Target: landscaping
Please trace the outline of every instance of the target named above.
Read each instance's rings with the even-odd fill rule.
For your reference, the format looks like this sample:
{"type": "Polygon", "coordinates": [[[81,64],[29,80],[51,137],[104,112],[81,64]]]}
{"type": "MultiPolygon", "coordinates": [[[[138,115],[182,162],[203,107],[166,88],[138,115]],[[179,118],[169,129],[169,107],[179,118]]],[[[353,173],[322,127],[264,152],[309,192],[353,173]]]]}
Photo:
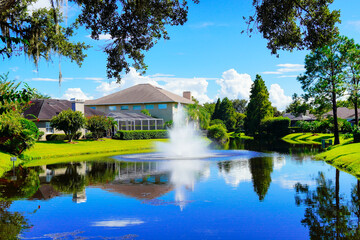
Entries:
{"type": "MultiPolygon", "coordinates": [[[[282,140],[291,144],[321,144],[322,139],[323,140],[332,140],[333,143],[334,141],[334,136],[333,134],[319,133],[292,133],[294,134],[289,134],[283,137],[282,140]]],[[[350,138],[346,138],[344,134],[340,135],[340,143],[343,144],[349,143],[353,140],[350,136],[350,138]]]]}

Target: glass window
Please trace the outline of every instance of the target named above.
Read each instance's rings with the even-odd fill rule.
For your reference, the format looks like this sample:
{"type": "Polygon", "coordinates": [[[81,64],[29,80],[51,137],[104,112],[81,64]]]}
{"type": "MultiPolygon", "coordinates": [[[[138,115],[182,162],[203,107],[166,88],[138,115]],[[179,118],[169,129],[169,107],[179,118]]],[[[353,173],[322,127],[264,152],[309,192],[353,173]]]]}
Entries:
{"type": "Polygon", "coordinates": [[[134,105],[133,108],[133,110],[141,110],[141,105],[134,105]]]}
{"type": "Polygon", "coordinates": [[[167,108],[167,104],[159,104],[158,107],[158,109],[166,109],[167,108]]]}
{"type": "Polygon", "coordinates": [[[124,105],[126,106],[121,106],[121,110],[128,110],[129,108],[129,106],[124,105]]]}
{"type": "Polygon", "coordinates": [[[46,122],[45,125],[46,123],[46,133],[54,133],[54,129],[50,126],[50,122],[46,122]]]}
{"type": "Polygon", "coordinates": [[[178,108],[178,104],[175,104],[175,108],[178,108]]]}
{"type": "Polygon", "coordinates": [[[116,111],[116,106],[109,106],[109,110],[112,111],[116,111]]]}
{"type": "Polygon", "coordinates": [[[96,109],[96,107],[89,107],[92,109],[96,109]]]}
{"type": "Polygon", "coordinates": [[[149,109],[154,109],[154,105],[152,104],[148,105],[146,105],[146,109],[151,110],[149,109]]]}

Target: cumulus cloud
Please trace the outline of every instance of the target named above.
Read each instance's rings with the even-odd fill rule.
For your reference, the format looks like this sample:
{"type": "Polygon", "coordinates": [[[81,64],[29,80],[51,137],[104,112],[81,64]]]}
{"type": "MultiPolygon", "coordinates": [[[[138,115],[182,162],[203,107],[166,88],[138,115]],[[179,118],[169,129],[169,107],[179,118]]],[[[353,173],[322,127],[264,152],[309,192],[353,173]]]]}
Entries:
{"type": "Polygon", "coordinates": [[[61,97],[64,99],[68,99],[68,100],[72,98],[87,100],[90,100],[94,98],[92,97],[87,95],[80,89],[82,88],[68,88],[65,92],[65,94],[61,97]]]}
{"type": "Polygon", "coordinates": [[[277,107],[278,110],[284,110],[288,104],[289,105],[291,103],[292,99],[290,96],[286,96],[283,89],[281,88],[279,84],[272,84],[270,87],[269,93],[270,101],[271,101],[273,106],[277,107]]]}
{"type": "MultiPolygon", "coordinates": [[[[99,36],[99,40],[111,40],[112,39],[110,34],[100,34],[99,36]]],[[[91,35],[87,35],[86,37],[91,38],[91,35]]]]}
{"type": "Polygon", "coordinates": [[[106,82],[102,82],[99,86],[96,87],[96,91],[101,92],[103,95],[104,96],[120,90],[120,84],[116,83],[116,81],[111,81],[110,83],[106,82]]]}
{"type": "Polygon", "coordinates": [[[117,220],[101,221],[95,222],[91,225],[93,226],[102,227],[125,227],[129,226],[138,225],[145,223],[144,221],[137,219],[124,219],[122,220],[117,220]]]}
{"type": "Polygon", "coordinates": [[[227,97],[230,99],[236,99],[236,98],[249,100],[251,86],[253,83],[249,74],[239,74],[236,70],[232,69],[229,70],[225,71],[222,75],[222,79],[220,79],[216,81],[217,83],[221,88],[219,92],[218,97],[222,98],[227,97]]]}

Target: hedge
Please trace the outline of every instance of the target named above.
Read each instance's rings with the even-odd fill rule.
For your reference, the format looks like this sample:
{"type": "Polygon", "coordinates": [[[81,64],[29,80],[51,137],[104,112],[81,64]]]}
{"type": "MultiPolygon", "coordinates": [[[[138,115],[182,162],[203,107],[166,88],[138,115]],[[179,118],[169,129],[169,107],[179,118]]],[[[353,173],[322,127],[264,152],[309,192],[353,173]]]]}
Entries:
{"type": "Polygon", "coordinates": [[[120,130],[113,136],[113,139],[128,140],[148,139],[155,139],[168,138],[168,134],[167,130],[134,130],[130,131],[120,130]]]}
{"type": "MultiPolygon", "coordinates": [[[[68,140],[65,134],[49,134],[47,135],[46,136],[46,140],[49,141],[61,141],[68,140]]],[[[76,140],[77,140],[81,137],[82,133],[81,132],[77,132],[74,138],[76,140]]]]}
{"type": "Polygon", "coordinates": [[[278,138],[282,137],[290,133],[290,129],[289,129],[291,121],[289,118],[279,117],[275,117],[277,118],[270,118],[262,120],[260,125],[261,133],[270,136],[278,138]]]}

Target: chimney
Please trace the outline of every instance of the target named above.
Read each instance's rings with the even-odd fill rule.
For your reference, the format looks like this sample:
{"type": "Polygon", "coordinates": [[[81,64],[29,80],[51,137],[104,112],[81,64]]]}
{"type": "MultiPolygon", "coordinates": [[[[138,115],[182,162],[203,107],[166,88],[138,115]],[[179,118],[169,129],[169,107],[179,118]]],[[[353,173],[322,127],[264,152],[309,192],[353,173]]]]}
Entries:
{"type": "Polygon", "coordinates": [[[191,97],[192,99],[191,92],[189,91],[184,91],[183,93],[183,97],[187,99],[192,100],[191,97]]]}
{"type": "Polygon", "coordinates": [[[71,98],[70,100],[72,104],[72,110],[75,111],[79,111],[85,114],[84,109],[84,103],[85,101],[81,99],[79,99],[71,98]]]}

